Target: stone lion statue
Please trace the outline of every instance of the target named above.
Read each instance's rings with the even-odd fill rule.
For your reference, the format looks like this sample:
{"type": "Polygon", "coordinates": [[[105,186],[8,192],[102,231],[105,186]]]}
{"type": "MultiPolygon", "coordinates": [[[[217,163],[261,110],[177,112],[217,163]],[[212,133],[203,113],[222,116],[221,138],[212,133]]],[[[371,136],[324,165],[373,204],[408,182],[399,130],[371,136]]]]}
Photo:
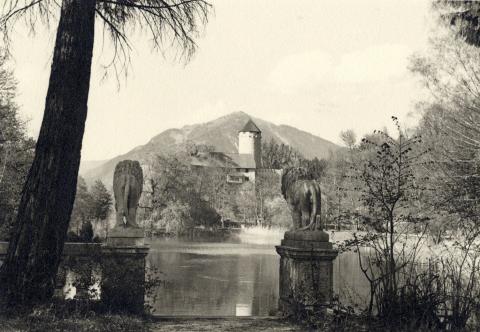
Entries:
{"type": "Polygon", "coordinates": [[[281,182],[281,191],[283,196],[289,205],[292,213],[293,225],[294,230],[309,230],[313,231],[318,230],[322,230],[321,217],[321,189],[319,183],[309,177],[306,169],[301,167],[292,168],[286,169],[282,175],[281,182]]]}
{"type": "Polygon", "coordinates": [[[125,160],[118,163],[115,168],[113,182],[113,188],[115,200],[116,218],[116,227],[121,227],[119,226],[137,228],[136,217],[137,206],[143,189],[143,174],[142,169],[138,161],[125,160]]]}

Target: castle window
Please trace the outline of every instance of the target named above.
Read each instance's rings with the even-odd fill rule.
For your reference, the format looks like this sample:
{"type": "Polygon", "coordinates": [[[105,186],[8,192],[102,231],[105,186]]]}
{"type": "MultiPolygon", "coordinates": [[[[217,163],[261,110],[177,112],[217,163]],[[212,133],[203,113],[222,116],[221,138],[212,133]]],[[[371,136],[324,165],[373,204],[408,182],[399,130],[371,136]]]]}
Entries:
{"type": "Polygon", "coordinates": [[[240,184],[244,182],[244,181],[249,178],[244,177],[246,176],[236,175],[229,175],[231,174],[227,175],[227,182],[230,183],[238,183],[240,184]]]}

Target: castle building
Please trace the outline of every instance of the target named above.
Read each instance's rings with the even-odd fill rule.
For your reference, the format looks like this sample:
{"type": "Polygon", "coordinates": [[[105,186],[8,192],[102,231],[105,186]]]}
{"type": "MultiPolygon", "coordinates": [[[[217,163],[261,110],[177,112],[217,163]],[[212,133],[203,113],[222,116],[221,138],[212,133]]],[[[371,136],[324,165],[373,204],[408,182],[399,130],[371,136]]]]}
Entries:
{"type": "Polygon", "coordinates": [[[261,131],[254,122],[250,119],[238,133],[238,154],[225,154],[231,159],[232,163],[229,168],[236,170],[227,176],[227,182],[232,183],[242,183],[246,181],[250,181],[254,182],[257,170],[261,168],[261,131]]]}
{"type": "Polygon", "coordinates": [[[254,161],[257,169],[261,167],[261,132],[254,122],[250,119],[245,125],[242,130],[239,131],[238,146],[238,155],[246,155],[253,156],[254,161]]]}
{"type": "Polygon", "coordinates": [[[262,155],[261,146],[262,132],[250,118],[238,133],[238,153],[230,153],[214,152],[208,153],[208,162],[203,155],[192,160],[192,165],[200,167],[223,167],[231,170],[227,176],[227,182],[240,184],[249,181],[255,182],[256,173],[262,167],[261,163],[262,155]]]}

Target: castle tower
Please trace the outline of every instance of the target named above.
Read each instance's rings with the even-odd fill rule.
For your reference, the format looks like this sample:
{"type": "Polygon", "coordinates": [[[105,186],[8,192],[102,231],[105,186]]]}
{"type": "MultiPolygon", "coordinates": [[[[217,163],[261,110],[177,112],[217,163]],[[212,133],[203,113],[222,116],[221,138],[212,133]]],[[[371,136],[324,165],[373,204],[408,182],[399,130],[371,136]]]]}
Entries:
{"type": "Polygon", "coordinates": [[[242,130],[239,131],[239,137],[238,154],[250,154],[254,156],[255,163],[257,168],[261,168],[261,133],[260,129],[256,126],[254,122],[250,119],[245,125],[242,130]]]}

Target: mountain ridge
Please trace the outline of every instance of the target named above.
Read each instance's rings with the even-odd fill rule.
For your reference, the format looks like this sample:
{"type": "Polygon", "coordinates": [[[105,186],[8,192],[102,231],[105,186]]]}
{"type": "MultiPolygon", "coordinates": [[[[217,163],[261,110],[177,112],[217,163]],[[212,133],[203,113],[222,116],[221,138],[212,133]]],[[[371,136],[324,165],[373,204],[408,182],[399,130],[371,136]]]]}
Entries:
{"type": "Polygon", "coordinates": [[[327,158],[330,153],[341,147],[327,140],[307,132],[288,125],[277,125],[262,119],[254,117],[242,111],[238,111],[204,123],[185,125],[180,128],[170,128],[152,137],[146,144],[137,146],[124,154],[117,156],[94,168],[87,170],[82,174],[88,183],[92,183],[97,179],[103,180],[107,187],[111,186],[114,168],[119,161],[126,159],[133,159],[144,161],[149,155],[173,152],[188,140],[198,144],[204,144],[214,146],[216,151],[226,153],[237,153],[238,145],[238,133],[249,119],[252,119],[262,132],[262,141],[267,142],[272,139],[277,142],[286,144],[297,150],[306,158],[327,158]]]}

